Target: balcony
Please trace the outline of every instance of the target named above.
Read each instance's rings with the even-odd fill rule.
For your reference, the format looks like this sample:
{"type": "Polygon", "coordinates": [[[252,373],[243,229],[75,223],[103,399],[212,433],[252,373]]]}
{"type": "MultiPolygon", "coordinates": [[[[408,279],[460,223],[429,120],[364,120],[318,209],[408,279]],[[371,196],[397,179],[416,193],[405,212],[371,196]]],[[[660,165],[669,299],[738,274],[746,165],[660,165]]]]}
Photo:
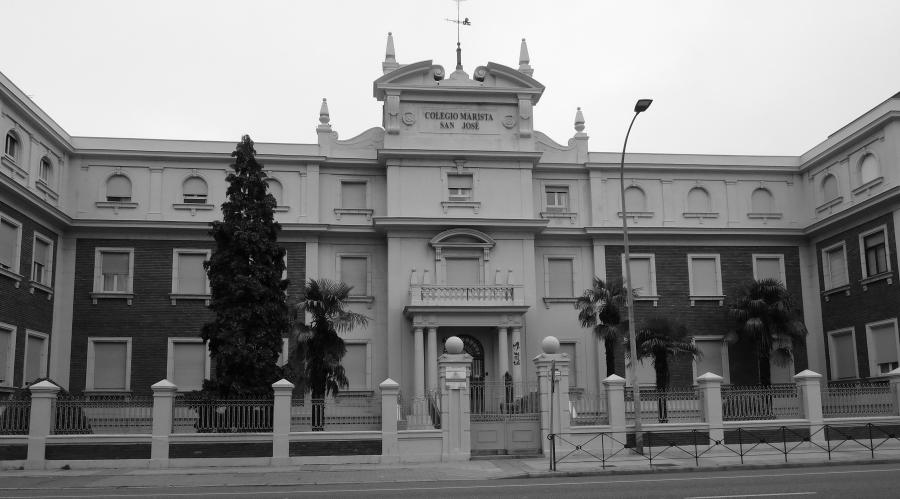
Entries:
{"type": "Polygon", "coordinates": [[[509,306],[524,306],[523,286],[506,284],[496,285],[450,285],[410,284],[410,306],[486,307],[509,306]]]}

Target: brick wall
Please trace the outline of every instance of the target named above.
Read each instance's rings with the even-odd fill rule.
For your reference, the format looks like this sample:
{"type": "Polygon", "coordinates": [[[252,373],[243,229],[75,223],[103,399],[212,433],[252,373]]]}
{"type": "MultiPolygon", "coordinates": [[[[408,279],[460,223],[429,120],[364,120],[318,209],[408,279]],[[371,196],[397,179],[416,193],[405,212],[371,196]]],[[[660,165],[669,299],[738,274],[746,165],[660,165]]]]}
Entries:
{"type": "MultiPolygon", "coordinates": [[[[802,303],[799,253],[796,247],[776,246],[759,247],[747,246],[633,246],[630,253],[655,254],[655,262],[657,293],[659,300],[655,308],[650,301],[636,301],[635,306],[635,319],[639,326],[649,316],[663,316],[685,325],[691,335],[723,335],[734,329],[734,324],[727,314],[729,304],[738,293],[742,285],[753,279],[753,254],[780,254],[784,256],[787,289],[793,294],[798,307],[802,303]],[[693,307],[690,301],[688,254],[719,254],[722,277],[722,287],[725,297],[723,305],[710,301],[697,301],[693,307]]],[[[740,341],[729,346],[729,365],[732,384],[754,384],[758,382],[756,355],[748,341],[740,341]]],[[[683,356],[670,362],[671,386],[687,386],[693,384],[693,372],[690,357],[683,356]]],[[[622,275],[621,255],[622,247],[607,246],[606,251],[607,276],[611,279],[622,275]]],[[[807,367],[805,348],[795,348],[795,369],[799,371],[807,367]]],[[[616,373],[625,377],[624,356],[617,351],[616,373]]],[[[624,351],[620,344],[618,350],[624,351]]]]}
{"type": "MultiPolygon", "coordinates": [[[[77,239],[76,247],[74,304],[70,387],[72,392],[81,392],[86,386],[88,337],[132,337],[131,376],[131,389],[134,394],[149,395],[151,385],[166,377],[168,337],[199,338],[202,325],[212,319],[213,315],[201,300],[179,300],[172,306],[169,296],[172,284],[173,248],[213,249],[214,243],[210,240],[159,240],[77,239]],[[129,306],[124,299],[99,299],[95,306],[90,295],[93,289],[95,251],[97,247],[134,248],[133,302],[129,306]]],[[[288,291],[289,296],[298,296],[305,276],[305,243],[282,243],[288,253],[288,277],[291,281],[288,291]]]]}
{"type": "Polygon", "coordinates": [[[851,229],[818,243],[816,249],[820,289],[825,289],[823,271],[822,250],[837,243],[845,242],[849,283],[848,294],[841,292],[822,296],[822,314],[827,369],[829,380],[831,375],[831,355],[827,332],[852,327],[854,328],[858,370],[860,378],[870,377],[865,324],[898,317],[898,304],[900,304],[900,285],[897,281],[897,249],[895,243],[895,232],[892,216],[888,214],[867,221],[851,229]],[[892,284],[885,280],[869,283],[865,292],[860,281],[864,276],[860,258],[859,234],[882,225],[886,225],[892,284]]]}
{"type": "MultiPolygon", "coordinates": [[[[0,201],[0,212],[21,224],[21,240],[19,264],[19,273],[22,277],[18,287],[13,279],[0,274],[0,321],[16,327],[14,380],[14,386],[21,386],[23,382],[23,368],[26,340],[26,329],[32,330],[50,335],[53,321],[53,298],[48,299],[47,293],[38,289],[32,290],[29,284],[31,273],[33,255],[32,250],[35,231],[52,240],[54,249],[54,273],[51,284],[55,284],[56,272],[56,257],[58,244],[56,234],[44,226],[32,220],[22,213],[8,205],[0,201]]],[[[48,366],[52,359],[48,359],[48,366]]]]}

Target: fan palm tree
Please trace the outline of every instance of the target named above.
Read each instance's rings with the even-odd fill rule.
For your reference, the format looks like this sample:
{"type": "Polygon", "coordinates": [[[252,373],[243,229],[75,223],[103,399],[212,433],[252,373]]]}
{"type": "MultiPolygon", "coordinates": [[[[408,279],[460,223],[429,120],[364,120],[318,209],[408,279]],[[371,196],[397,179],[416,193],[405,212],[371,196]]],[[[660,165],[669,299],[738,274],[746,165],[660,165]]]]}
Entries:
{"type": "Polygon", "coordinates": [[[621,319],[621,312],[625,298],[625,288],[621,279],[606,282],[594,276],[591,288],[584,290],[583,294],[577,298],[575,306],[578,310],[578,319],[583,327],[591,327],[600,339],[604,341],[606,353],[607,376],[615,373],[615,347],[622,335],[619,326],[621,319]]]}
{"type": "Polygon", "coordinates": [[[795,340],[802,340],[808,332],[795,307],[794,299],[782,283],[775,279],[763,279],[749,282],[729,307],[729,314],[736,322],[736,330],[728,337],[732,343],[744,338],[753,344],[758,360],[758,375],[761,385],[771,385],[770,361],[774,361],[777,365],[787,365],[793,357],[792,346],[795,340]]]}
{"type": "Polygon", "coordinates": [[[699,359],[701,355],[699,350],[694,343],[685,326],[675,323],[666,317],[653,317],[646,320],[636,334],[636,350],[638,359],[648,358],[652,361],[656,376],[656,388],[659,392],[669,388],[670,372],[669,360],[684,354],[688,354],[694,359],[699,359]]]}

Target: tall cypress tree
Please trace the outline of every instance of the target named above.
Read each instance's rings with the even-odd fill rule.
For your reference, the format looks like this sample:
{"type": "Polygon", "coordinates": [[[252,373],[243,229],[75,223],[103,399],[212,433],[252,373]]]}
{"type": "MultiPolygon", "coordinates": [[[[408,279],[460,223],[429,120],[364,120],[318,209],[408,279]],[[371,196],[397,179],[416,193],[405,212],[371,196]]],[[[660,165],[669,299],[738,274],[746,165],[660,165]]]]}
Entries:
{"type": "Polygon", "coordinates": [[[277,204],[274,197],[267,193],[266,175],[261,164],[255,160],[254,142],[245,134],[232,155],[234,172],[228,175],[227,201],[221,205],[223,220],[213,222],[211,232],[217,246],[205,266],[211,287],[210,309],[215,312],[215,319],[202,327],[202,338],[207,341],[215,370],[215,380],[204,383],[204,390],[223,396],[251,396],[272,393],[271,385],[282,375],[277,360],[282,348],[282,336],[289,331],[290,319],[285,293],[289,281],[283,279],[285,250],[276,243],[281,227],[274,219],[273,210],[277,204]]]}

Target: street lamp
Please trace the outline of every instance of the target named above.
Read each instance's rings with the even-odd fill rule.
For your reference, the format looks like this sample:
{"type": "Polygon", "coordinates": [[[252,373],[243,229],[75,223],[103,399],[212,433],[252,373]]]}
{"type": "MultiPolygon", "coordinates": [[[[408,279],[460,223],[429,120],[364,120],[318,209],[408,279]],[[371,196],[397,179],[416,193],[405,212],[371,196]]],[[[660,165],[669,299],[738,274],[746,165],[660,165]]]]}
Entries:
{"type": "Polygon", "coordinates": [[[631,360],[628,375],[632,384],[634,409],[635,448],[639,454],[643,454],[641,423],[641,410],[640,391],[637,379],[637,367],[636,338],[633,307],[633,296],[630,267],[630,253],[625,196],[624,167],[625,155],[629,134],[638,115],[647,110],[652,102],[652,99],[641,99],[636,102],[634,109],[634,115],[628,128],[623,146],[620,164],[620,184],[622,224],[624,243],[624,268],[626,303],[627,309],[628,333],[631,360]]]}

